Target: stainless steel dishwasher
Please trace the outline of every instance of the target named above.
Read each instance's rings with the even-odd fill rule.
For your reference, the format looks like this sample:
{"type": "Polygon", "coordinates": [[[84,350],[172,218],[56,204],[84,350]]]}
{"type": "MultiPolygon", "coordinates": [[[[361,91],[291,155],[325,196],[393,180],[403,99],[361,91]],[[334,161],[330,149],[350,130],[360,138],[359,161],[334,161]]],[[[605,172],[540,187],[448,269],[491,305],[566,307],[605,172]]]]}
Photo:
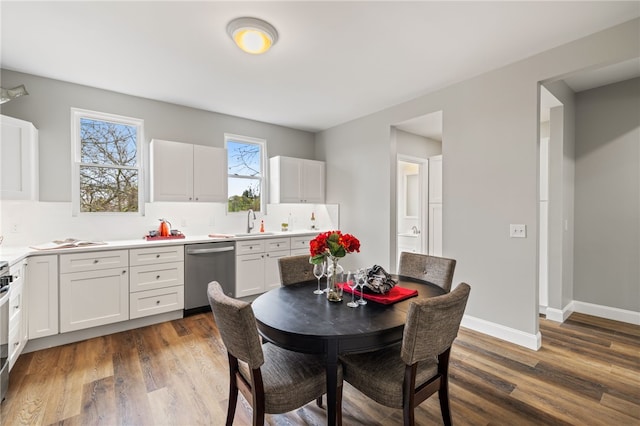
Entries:
{"type": "Polygon", "coordinates": [[[226,241],[224,242],[216,242],[189,244],[185,245],[185,300],[184,313],[187,315],[210,310],[207,294],[208,284],[212,281],[218,281],[228,296],[235,297],[235,241],[226,241]]]}

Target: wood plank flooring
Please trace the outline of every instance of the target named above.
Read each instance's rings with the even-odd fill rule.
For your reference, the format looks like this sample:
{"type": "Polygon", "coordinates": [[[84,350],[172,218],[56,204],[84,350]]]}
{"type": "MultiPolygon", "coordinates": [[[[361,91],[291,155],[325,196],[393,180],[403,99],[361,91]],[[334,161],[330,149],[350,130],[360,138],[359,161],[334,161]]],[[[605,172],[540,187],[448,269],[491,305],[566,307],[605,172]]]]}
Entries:
{"type": "MultiPolygon", "coordinates": [[[[211,314],[207,313],[161,324],[22,355],[11,372],[9,393],[0,410],[0,424],[5,425],[223,425],[226,414],[228,377],[226,353],[211,314]]],[[[450,390],[453,422],[459,425],[640,425],[640,327],[574,313],[564,325],[541,319],[542,349],[533,351],[462,328],[452,350],[450,374],[450,390]]],[[[345,383],[343,406],[344,425],[402,425],[402,412],[376,404],[345,383]]],[[[291,413],[266,416],[268,425],[326,425],[325,411],[311,403],[291,413]]],[[[417,425],[442,424],[437,394],[416,409],[417,425]]],[[[251,407],[240,396],[235,425],[251,425],[251,407]]]]}

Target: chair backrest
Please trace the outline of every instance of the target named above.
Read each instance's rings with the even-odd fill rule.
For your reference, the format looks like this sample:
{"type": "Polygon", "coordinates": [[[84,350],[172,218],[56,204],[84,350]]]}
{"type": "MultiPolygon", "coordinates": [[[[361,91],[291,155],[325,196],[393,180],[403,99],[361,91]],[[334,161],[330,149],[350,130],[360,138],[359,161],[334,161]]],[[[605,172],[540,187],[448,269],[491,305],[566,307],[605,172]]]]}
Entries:
{"type": "Polygon", "coordinates": [[[313,265],[309,263],[310,255],[294,255],[296,256],[291,256],[279,258],[278,261],[281,283],[284,286],[304,281],[315,280],[313,273],[313,265]]]}
{"type": "Polygon", "coordinates": [[[398,273],[400,275],[428,281],[443,288],[448,292],[450,291],[452,284],[454,272],[457,260],[417,253],[401,252],[398,273]]]}
{"type": "Polygon", "coordinates": [[[461,283],[451,292],[444,295],[412,302],[408,311],[402,342],[401,357],[406,364],[411,365],[417,362],[439,355],[448,349],[456,338],[470,292],[470,286],[465,283],[461,283]]]}
{"type": "Polygon", "coordinates": [[[218,282],[214,281],[209,283],[207,293],[214,317],[223,342],[227,349],[228,353],[240,360],[246,362],[251,369],[258,369],[264,362],[264,356],[254,314],[250,304],[230,297],[225,294],[218,282]]]}

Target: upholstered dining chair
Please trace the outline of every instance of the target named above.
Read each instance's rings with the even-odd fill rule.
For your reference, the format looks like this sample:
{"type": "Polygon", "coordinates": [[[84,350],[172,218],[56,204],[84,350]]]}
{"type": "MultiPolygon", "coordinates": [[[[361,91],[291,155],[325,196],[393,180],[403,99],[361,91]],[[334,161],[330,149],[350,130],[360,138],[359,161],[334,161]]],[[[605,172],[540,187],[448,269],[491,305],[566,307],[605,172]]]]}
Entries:
{"type": "Polygon", "coordinates": [[[295,256],[290,256],[279,258],[278,261],[281,283],[284,286],[305,281],[316,280],[313,274],[313,265],[309,263],[310,255],[293,255],[295,256]]]}
{"type": "Polygon", "coordinates": [[[451,288],[456,264],[457,260],[417,253],[402,252],[400,255],[398,274],[409,277],[428,281],[441,287],[449,292],[451,288]]]}
{"type": "Polygon", "coordinates": [[[386,406],[403,409],[404,426],[414,425],[414,409],[437,391],[439,396],[442,417],[445,425],[451,425],[448,391],[448,369],[451,346],[457,335],[470,290],[470,285],[461,282],[452,292],[440,296],[414,301],[409,308],[405,325],[402,343],[373,352],[343,355],[339,358],[343,366],[344,380],[375,401],[386,406]]]}
{"type": "MultiPolygon", "coordinates": [[[[292,411],[322,396],[326,391],[325,363],[322,357],[285,350],[270,343],[261,343],[254,314],[250,304],[225,295],[219,283],[214,281],[208,284],[208,297],[216,324],[228,354],[230,377],[229,398],[226,422],[227,426],[233,425],[239,390],[253,408],[253,426],[264,425],[265,413],[276,414],[292,411]]],[[[342,370],[339,366],[338,375],[337,406],[337,423],[341,425],[342,370]]]]}

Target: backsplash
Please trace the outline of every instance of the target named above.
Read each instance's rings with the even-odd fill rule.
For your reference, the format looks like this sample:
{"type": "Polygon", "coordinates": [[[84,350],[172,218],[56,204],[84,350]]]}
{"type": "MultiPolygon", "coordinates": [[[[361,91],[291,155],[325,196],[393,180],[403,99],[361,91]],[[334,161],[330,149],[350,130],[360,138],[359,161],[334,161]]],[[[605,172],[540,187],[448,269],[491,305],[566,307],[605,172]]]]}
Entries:
{"type": "MultiPolygon", "coordinates": [[[[26,246],[71,237],[86,240],[128,240],[141,238],[150,230],[159,228],[159,217],[168,220],[174,229],[178,229],[186,235],[193,236],[214,233],[246,233],[247,213],[226,213],[225,203],[194,203],[164,202],[146,203],[144,216],[137,214],[128,215],[103,213],[84,214],[76,217],[72,216],[71,202],[2,201],[0,206],[0,235],[4,236],[3,246],[26,246]]],[[[290,231],[310,230],[311,212],[315,214],[317,229],[339,229],[339,204],[268,204],[265,213],[256,213],[254,232],[259,232],[260,221],[264,220],[265,232],[276,232],[281,230],[281,223],[286,222],[291,214],[290,231]]]]}

